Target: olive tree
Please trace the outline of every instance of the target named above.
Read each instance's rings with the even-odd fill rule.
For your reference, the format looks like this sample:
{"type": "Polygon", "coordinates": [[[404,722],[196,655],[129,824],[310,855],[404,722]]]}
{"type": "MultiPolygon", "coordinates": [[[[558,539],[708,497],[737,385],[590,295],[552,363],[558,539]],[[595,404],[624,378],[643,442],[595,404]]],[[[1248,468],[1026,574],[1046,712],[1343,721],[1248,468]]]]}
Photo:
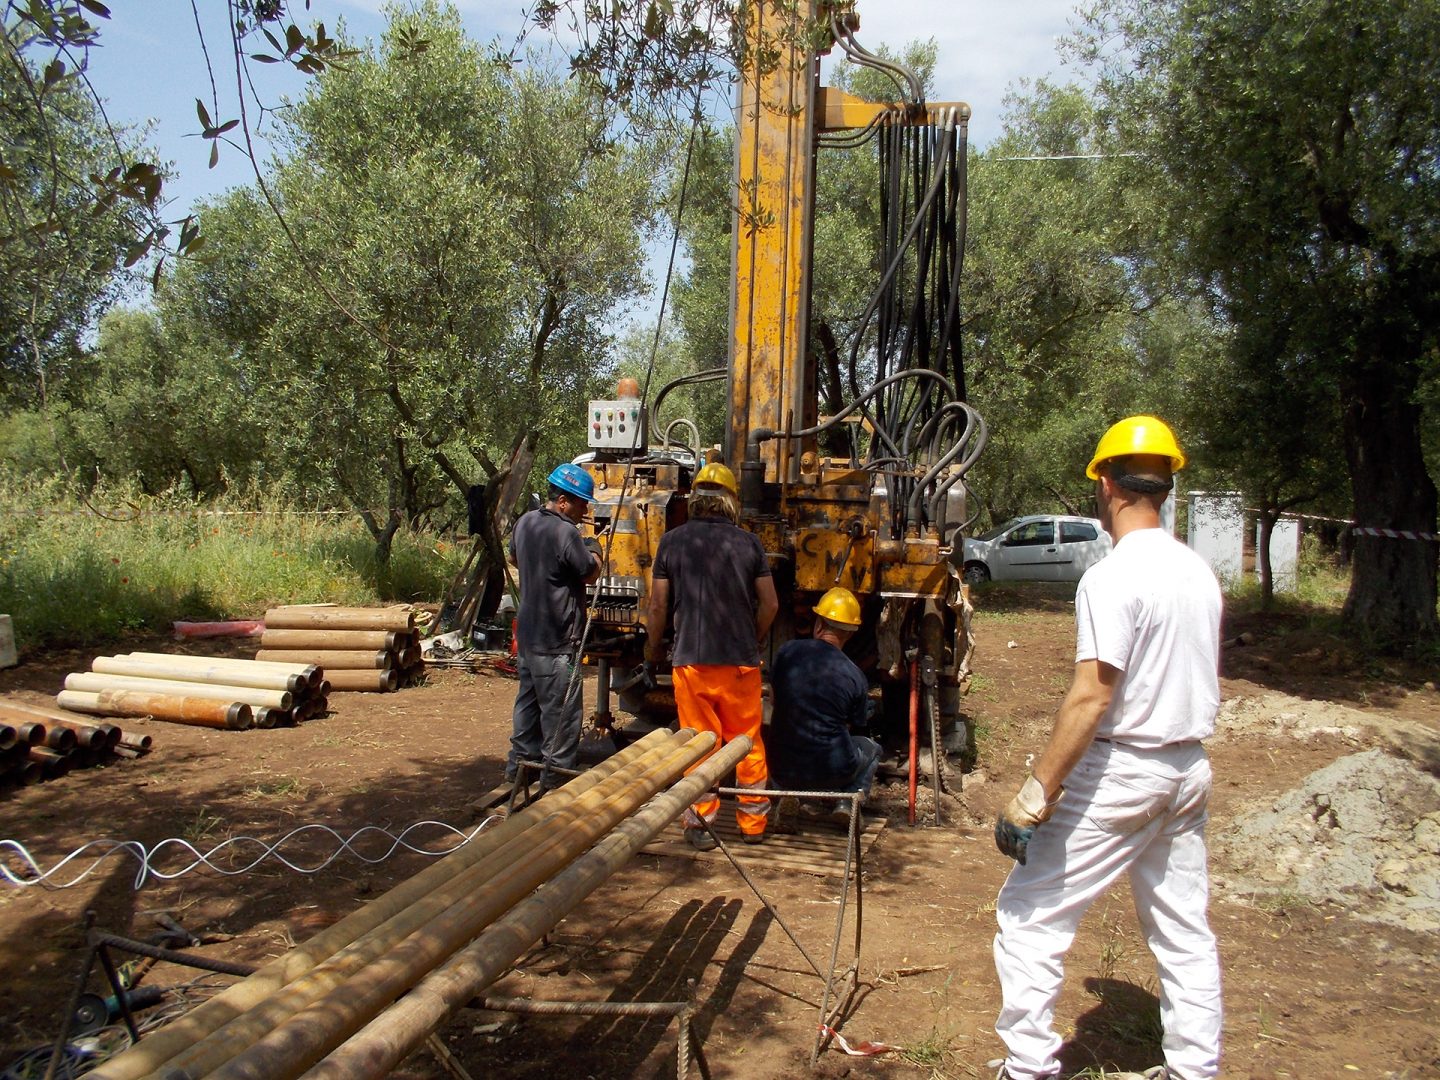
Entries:
{"type": "MultiPolygon", "coordinates": [[[[1103,0],[1093,11],[1079,46],[1097,66],[1117,145],[1136,155],[1169,209],[1168,231],[1176,253],[1236,331],[1266,345],[1271,388],[1329,387],[1339,420],[1355,515],[1362,527],[1435,534],[1437,491],[1424,459],[1422,390],[1440,343],[1440,101],[1432,91],[1440,75],[1440,8],[1427,0],[1360,0],[1340,7],[1326,0],[1259,0],[1241,5],[1219,0],[1103,0]]],[[[1399,540],[1362,532],[1355,545],[1352,583],[1343,614],[1351,628],[1393,642],[1433,639],[1437,633],[1437,544],[1432,540],[1399,540]]]]}

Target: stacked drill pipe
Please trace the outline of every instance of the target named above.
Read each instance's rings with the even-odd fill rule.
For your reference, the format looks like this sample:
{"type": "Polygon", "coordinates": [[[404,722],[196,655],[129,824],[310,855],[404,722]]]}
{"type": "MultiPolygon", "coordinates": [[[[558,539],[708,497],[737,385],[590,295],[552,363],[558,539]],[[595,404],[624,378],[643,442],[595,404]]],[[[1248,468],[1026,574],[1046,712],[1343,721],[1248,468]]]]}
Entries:
{"type": "Polygon", "coordinates": [[[322,668],[334,691],[388,692],[415,683],[423,674],[423,663],[413,611],[397,608],[381,609],[329,606],[293,606],[268,609],[257,660],[315,664],[322,668]]]}
{"type": "Polygon", "coordinates": [[[290,724],[324,712],[328,706],[322,672],[312,665],[268,664],[249,660],[136,652],[124,655],[96,657],[89,672],[70,673],[56,702],[63,708],[91,715],[151,718],[168,722],[230,730],[290,724]]]}
{"type": "Polygon", "coordinates": [[[88,723],[89,718],[44,707],[7,700],[0,702],[0,780],[20,785],[60,778],[76,768],[84,768],[111,760],[116,756],[130,756],[135,752],[121,742],[126,737],[117,725],[88,723]]]}
{"type": "Polygon", "coordinates": [[[177,668],[185,678],[201,681],[213,680],[237,686],[264,689],[286,689],[291,695],[291,706],[287,709],[261,705],[254,708],[254,726],[266,728],[305,721],[328,713],[328,695],[331,688],[322,669],[314,664],[273,662],[248,659],[132,652],[119,659],[144,662],[177,668]]]}
{"type": "MultiPolygon", "coordinates": [[[[151,1075],[224,1078],[255,1077],[292,1078],[317,1065],[368,1025],[389,1029],[384,1018],[418,988],[498,935],[504,945],[484,948],[487,986],[514,962],[515,942],[525,937],[520,952],[540,937],[531,923],[515,921],[543,896],[557,921],[620,865],[614,836],[625,835],[642,844],[677,816],[704,788],[717,782],[749,748],[741,738],[710,757],[668,794],[654,797],[714,747],[713,735],[656,731],[556,791],[477,835],[456,851],[91,1072],[95,1080],[128,1080],[151,1075]],[[596,853],[604,853],[606,871],[583,890],[572,879],[581,870],[595,876],[596,853]]],[[[420,1042],[437,1026],[427,1020],[420,1042]]],[[[398,1037],[409,1046],[410,1033],[398,1037]]]]}

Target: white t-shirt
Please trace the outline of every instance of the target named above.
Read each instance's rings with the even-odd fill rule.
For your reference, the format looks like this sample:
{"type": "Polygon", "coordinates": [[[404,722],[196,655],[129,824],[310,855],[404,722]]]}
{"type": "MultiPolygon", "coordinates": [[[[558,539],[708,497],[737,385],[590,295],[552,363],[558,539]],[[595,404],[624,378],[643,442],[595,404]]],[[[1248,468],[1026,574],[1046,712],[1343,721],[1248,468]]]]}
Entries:
{"type": "Polygon", "coordinates": [[[1084,573],[1076,594],[1077,661],[1100,660],[1123,673],[1110,704],[1099,725],[1096,736],[1141,747],[1156,747],[1212,735],[1219,702],[1218,668],[1221,591],[1213,572],[1198,555],[1161,529],[1145,529],[1127,533],[1107,556],[1084,573]]]}

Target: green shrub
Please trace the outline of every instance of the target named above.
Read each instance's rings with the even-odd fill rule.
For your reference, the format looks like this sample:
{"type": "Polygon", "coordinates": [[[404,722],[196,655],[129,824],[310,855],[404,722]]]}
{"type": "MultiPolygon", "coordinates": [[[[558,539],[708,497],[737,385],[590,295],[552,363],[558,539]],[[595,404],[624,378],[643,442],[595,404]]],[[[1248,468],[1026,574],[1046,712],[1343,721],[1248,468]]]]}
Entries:
{"type": "Polygon", "coordinates": [[[127,490],[96,493],[87,505],[65,500],[53,484],[0,484],[0,610],[12,615],[21,651],[55,643],[83,645],[112,640],[130,630],[166,631],[173,621],[260,617],[268,606],[287,603],[326,602],[363,605],[392,601],[438,601],[459,566],[460,552],[435,538],[404,531],[396,535],[388,568],[379,567],[373,540],[356,514],[304,512],[280,497],[253,490],[204,506],[176,496],[148,497],[127,490]]]}

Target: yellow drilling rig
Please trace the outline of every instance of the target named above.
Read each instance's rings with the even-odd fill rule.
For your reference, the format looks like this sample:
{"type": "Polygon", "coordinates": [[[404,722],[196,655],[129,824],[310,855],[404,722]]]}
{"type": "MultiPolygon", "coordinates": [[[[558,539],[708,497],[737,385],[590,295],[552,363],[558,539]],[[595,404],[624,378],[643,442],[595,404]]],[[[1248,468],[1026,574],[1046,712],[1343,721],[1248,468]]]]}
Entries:
{"type": "Polygon", "coordinates": [[[651,562],[664,531],[685,522],[690,479],[703,459],[724,461],[740,478],[743,526],[761,537],[781,601],[766,661],[787,639],[810,632],[812,604],[829,588],[842,585],[860,597],[865,622],[846,650],[880,689],[879,737],[891,747],[941,746],[926,770],[939,793],[945,755],[973,759],[973,733],[960,708],[972,651],[969,598],[960,576],[959,544],[966,521],[966,474],[986,443],[985,424],[965,399],[959,283],[965,242],[967,104],[925,102],[915,75],[866,51],[857,41],[858,21],[851,4],[808,1],[784,5],[758,0],[745,6],[746,53],[737,86],[729,364],[670,383],[643,403],[634,384],[614,399],[591,402],[586,424],[592,453],[584,464],[596,483],[594,531],[604,539],[604,575],[591,589],[586,654],[601,674],[595,721],[621,730],[611,706],[634,715],[630,731],[674,720],[674,705],[667,684],[649,690],[629,673],[642,657],[651,562]],[[821,152],[870,154],[881,189],[881,256],[873,291],[846,365],[823,365],[807,345],[816,172],[821,152]],[[726,380],[730,415],[723,447],[706,453],[671,432],[696,428],[683,417],[658,430],[666,398],[677,385],[708,379],[726,380]],[[820,84],[820,56],[837,48],[853,62],[889,71],[898,87],[897,102],[879,105],[820,84]],[[824,378],[831,409],[822,416],[818,387],[824,378]]]}

